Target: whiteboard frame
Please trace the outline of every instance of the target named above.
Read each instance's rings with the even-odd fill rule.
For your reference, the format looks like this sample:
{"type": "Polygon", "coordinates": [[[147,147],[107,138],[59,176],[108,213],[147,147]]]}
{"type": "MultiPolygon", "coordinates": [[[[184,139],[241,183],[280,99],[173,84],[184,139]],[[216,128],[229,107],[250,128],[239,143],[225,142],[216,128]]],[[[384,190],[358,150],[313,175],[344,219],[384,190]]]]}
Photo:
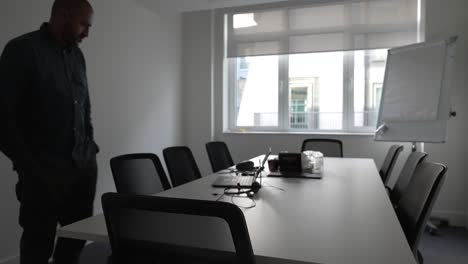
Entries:
{"type": "Polygon", "coordinates": [[[389,67],[386,67],[382,94],[377,123],[377,127],[374,139],[376,141],[409,142],[445,143],[447,136],[446,126],[450,115],[450,93],[449,91],[455,51],[455,45],[457,36],[443,40],[433,41],[428,41],[421,43],[399,47],[388,50],[387,65],[390,65],[393,54],[406,51],[410,49],[427,47],[439,44],[445,46],[445,59],[442,71],[443,71],[440,90],[440,94],[438,106],[437,117],[436,121],[404,122],[389,121],[385,122],[382,119],[383,98],[385,98],[386,90],[388,89],[386,85],[389,67]]]}

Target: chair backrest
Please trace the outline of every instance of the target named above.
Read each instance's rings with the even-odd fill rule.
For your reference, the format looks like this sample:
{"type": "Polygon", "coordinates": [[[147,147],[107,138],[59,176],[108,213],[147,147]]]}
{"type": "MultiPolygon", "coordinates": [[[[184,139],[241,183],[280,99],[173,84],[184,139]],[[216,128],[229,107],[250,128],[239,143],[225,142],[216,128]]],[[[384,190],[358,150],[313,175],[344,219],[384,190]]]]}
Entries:
{"type": "Polygon", "coordinates": [[[421,152],[411,152],[406,161],[396,182],[393,188],[390,193],[390,198],[393,204],[396,205],[400,199],[413,175],[416,168],[418,164],[424,161],[427,156],[427,153],[421,152]]]}
{"type": "Polygon", "coordinates": [[[228,148],[225,142],[217,141],[214,141],[206,143],[206,148],[207,152],[213,172],[216,172],[225,169],[234,165],[234,163],[228,148]]]}
{"type": "Polygon", "coordinates": [[[379,173],[384,184],[386,185],[389,178],[393,170],[394,166],[395,165],[399,155],[403,149],[403,145],[392,145],[389,149],[379,172],[379,173]]]}
{"type": "Polygon", "coordinates": [[[201,174],[191,151],[188,147],[184,146],[177,146],[173,147],[169,147],[163,150],[164,159],[173,185],[175,187],[197,179],[201,178],[201,174]]]}
{"type": "Polygon", "coordinates": [[[118,193],[139,194],[155,194],[171,188],[165,172],[157,155],[150,153],[136,153],[134,154],[126,154],[115,157],[110,160],[110,165],[116,188],[118,193]]]}
{"type": "Polygon", "coordinates": [[[242,211],[235,205],[223,202],[195,200],[152,196],[107,193],[102,196],[102,204],[112,251],[113,263],[119,264],[138,263],[144,264],[155,263],[160,260],[164,263],[187,263],[195,261],[200,261],[208,263],[225,263],[254,264],[255,260],[246,222],[242,211]]]}
{"type": "Polygon", "coordinates": [[[343,157],[343,150],[342,143],[340,140],[334,139],[323,139],[316,138],[312,139],[305,139],[302,144],[301,151],[310,150],[319,151],[323,153],[325,157],[343,157]]]}
{"type": "Polygon", "coordinates": [[[421,162],[417,167],[407,187],[402,195],[400,200],[397,205],[396,212],[401,224],[406,237],[414,255],[417,256],[418,247],[421,236],[424,230],[433,205],[437,197],[444,180],[446,174],[447,168],[445,165],[431,162],[421,162]]]}

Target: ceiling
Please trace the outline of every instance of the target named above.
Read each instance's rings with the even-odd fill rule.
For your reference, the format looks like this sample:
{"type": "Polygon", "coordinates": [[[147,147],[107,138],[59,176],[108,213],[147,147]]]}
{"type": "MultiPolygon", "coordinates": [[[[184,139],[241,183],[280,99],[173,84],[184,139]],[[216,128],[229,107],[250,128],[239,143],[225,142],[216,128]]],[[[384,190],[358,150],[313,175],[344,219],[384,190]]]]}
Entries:
{"type": "Polygon", "coordinates": [[[232,7],[236,6],[257,4],[273,2],[278,2],[282,0],[132,0],[139,4],[155,12],[164,12],[168,11],[181,12],[190,11],[203,10],[226,7],[232,7]]]}

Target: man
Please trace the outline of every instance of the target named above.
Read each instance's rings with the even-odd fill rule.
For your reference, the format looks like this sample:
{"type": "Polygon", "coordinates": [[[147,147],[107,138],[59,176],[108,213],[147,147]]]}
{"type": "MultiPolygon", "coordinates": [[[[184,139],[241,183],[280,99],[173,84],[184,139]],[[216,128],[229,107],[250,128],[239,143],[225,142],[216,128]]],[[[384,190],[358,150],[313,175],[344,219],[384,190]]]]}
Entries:
{"type": "Polygon", "coordinates": [[[20,245],[20,263],[46,264],[54,252],[54,264],[75,264],[85,241],[59,238],[54,251],[54,246],[57,224],[67,225],[92,215],[97,173],[96,156],[98,148],[94,141],[93,132],[90,115],[90,106],[84,57],[77,45],[87,36],[91,25],[93,9],[87,0],[56,0],[53,5],[49,23],[44,23],[39,30],[21,36],[12,40],[5,46],[0,59],[0,111],[2,123],[0,142],[0,148],[12,161],[19,178],[16,188],[17,197],[20,202],[20,211],[19,222],[23,230],[20,245]]]}

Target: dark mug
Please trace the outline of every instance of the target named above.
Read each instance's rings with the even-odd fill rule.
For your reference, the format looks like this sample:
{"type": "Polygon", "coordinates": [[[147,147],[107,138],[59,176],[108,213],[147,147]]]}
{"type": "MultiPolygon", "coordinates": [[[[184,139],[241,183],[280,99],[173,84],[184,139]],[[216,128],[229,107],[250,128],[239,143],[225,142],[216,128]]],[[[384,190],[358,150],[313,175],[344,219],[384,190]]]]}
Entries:
{"type": "Polygon", "coordinates": [[[271,172],[275,172],[279,170],[278,169],[279,161],[276,159],[270,159],[272,160],[268,160],[269,171],[271,172]]]}

